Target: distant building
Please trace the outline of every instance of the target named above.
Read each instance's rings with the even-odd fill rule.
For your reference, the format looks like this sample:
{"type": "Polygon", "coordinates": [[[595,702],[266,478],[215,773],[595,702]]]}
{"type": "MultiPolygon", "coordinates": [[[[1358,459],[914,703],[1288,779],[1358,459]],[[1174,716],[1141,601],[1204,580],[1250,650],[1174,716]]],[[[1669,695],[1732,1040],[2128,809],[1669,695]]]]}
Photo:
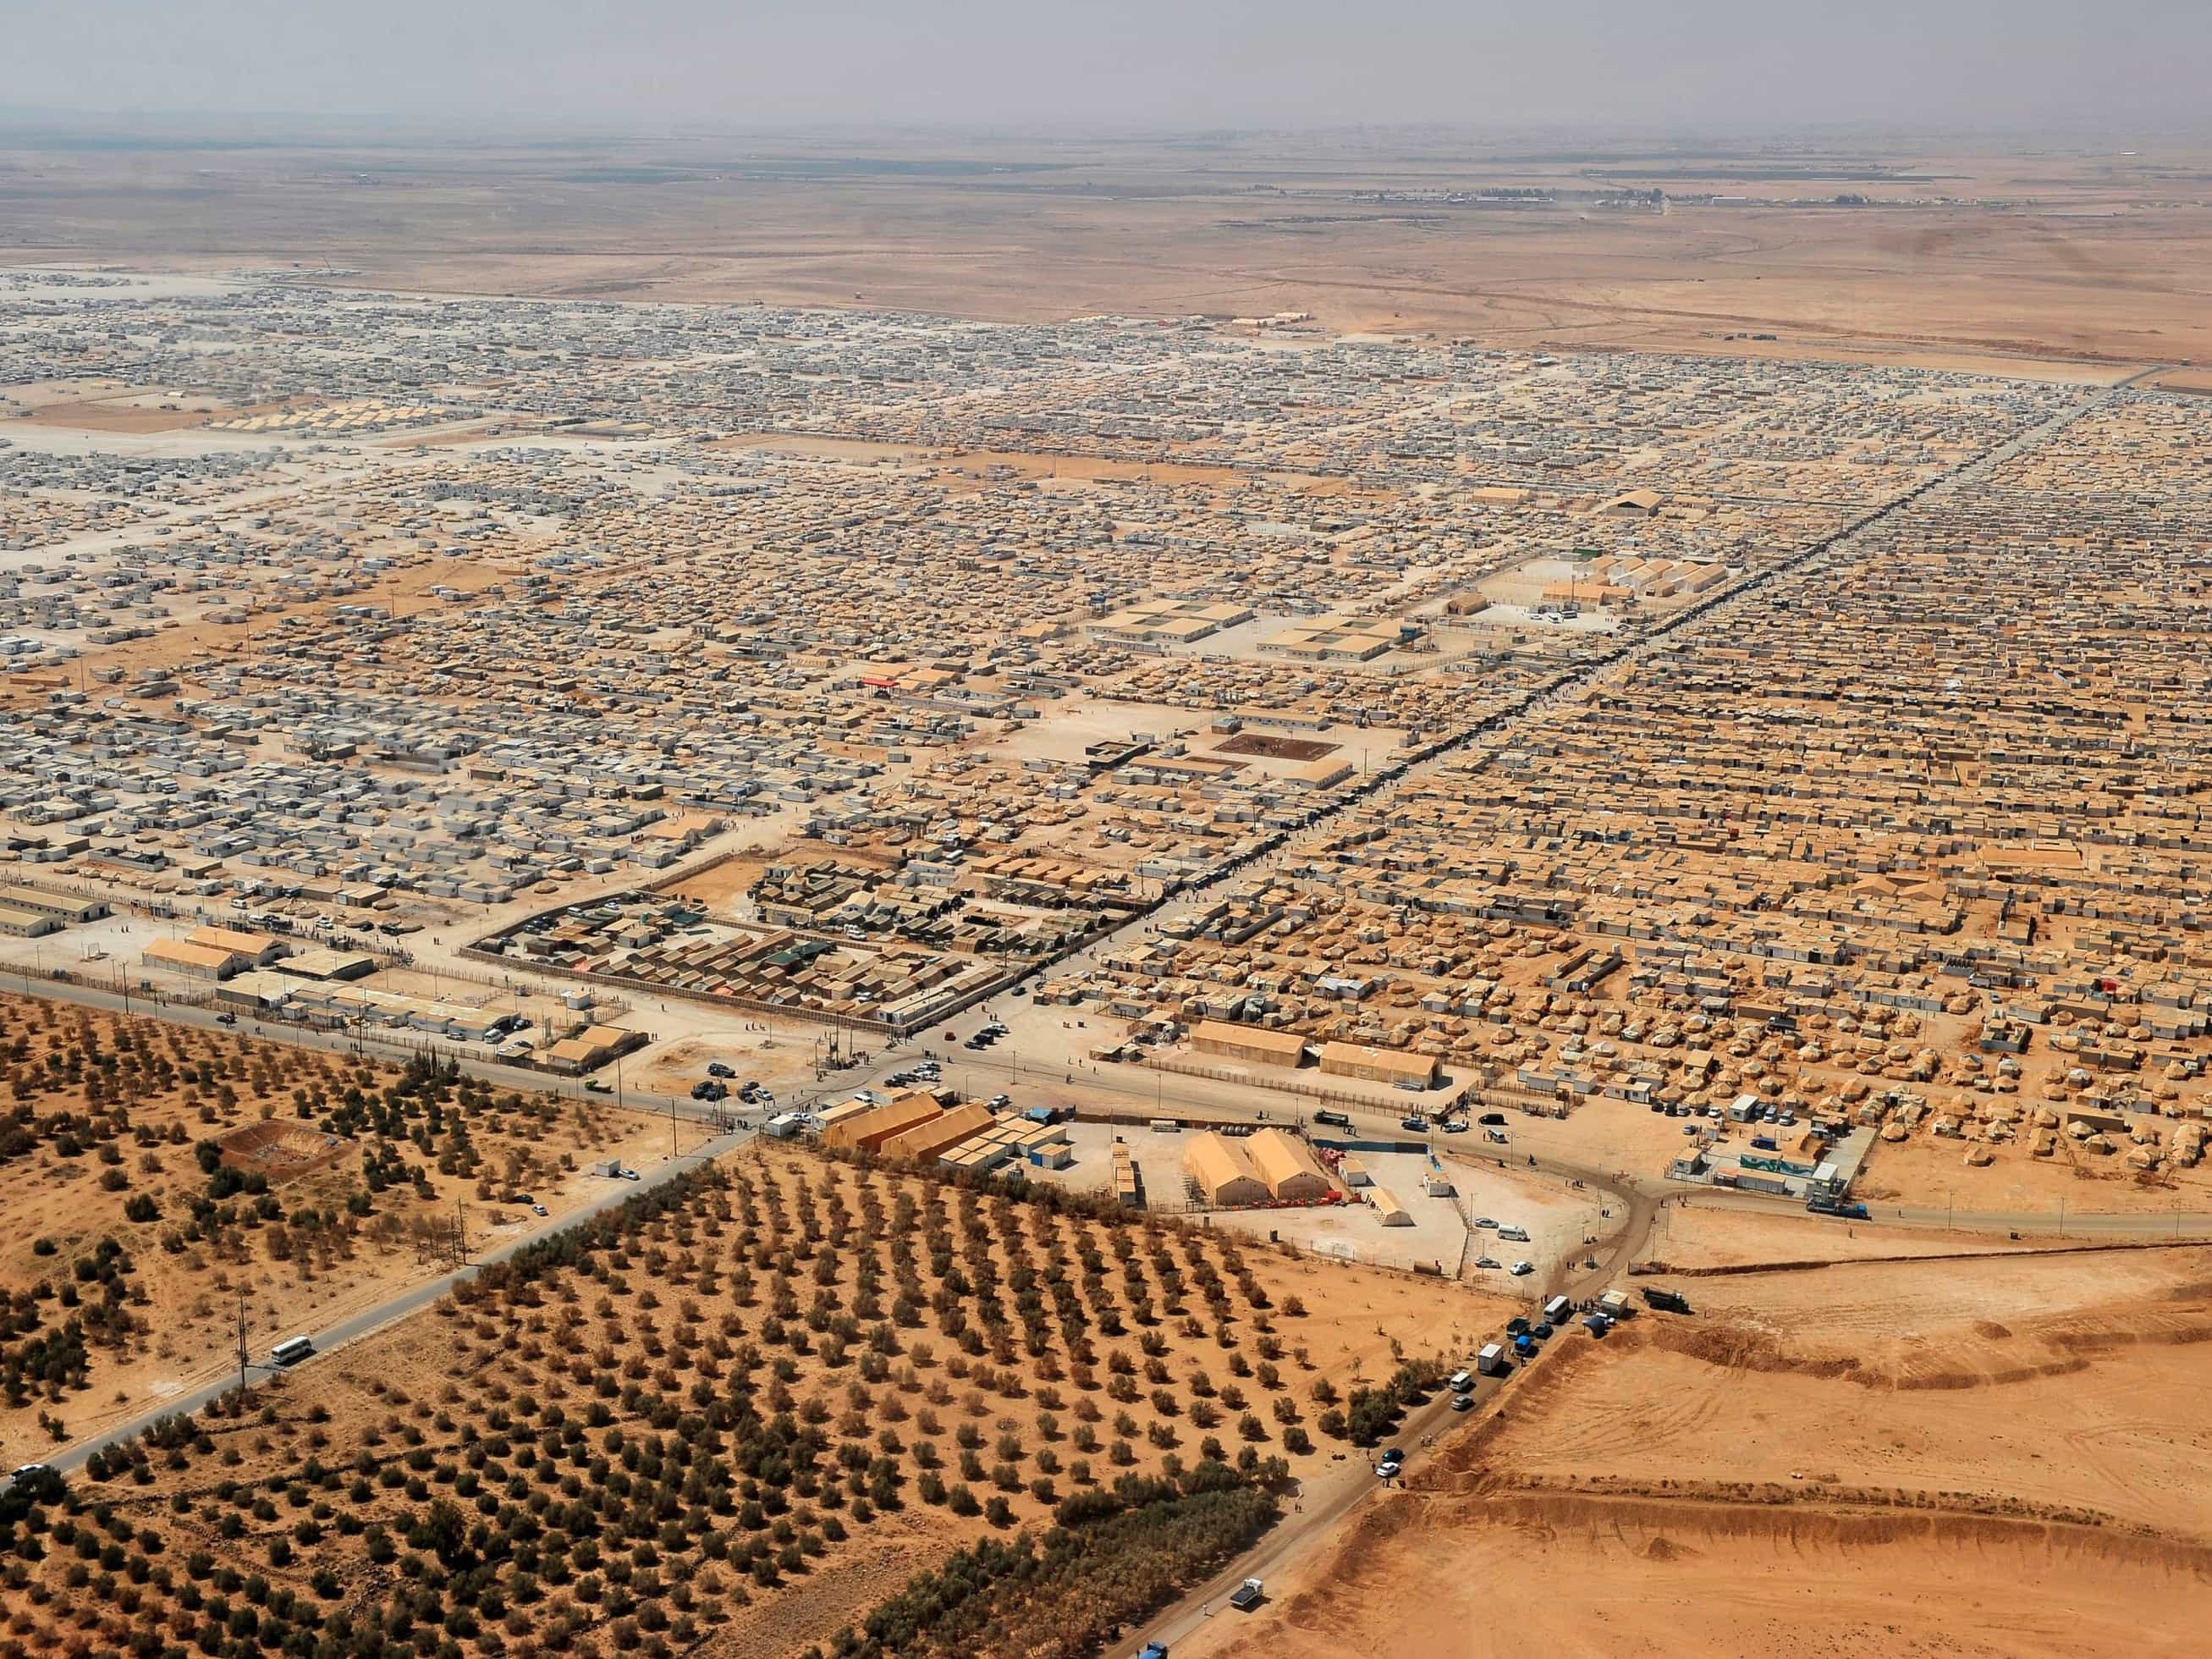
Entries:
{"type": "Polygon", "coordinates": [[[252,958],[236,951],[188,940],[162,939],[155,941],[142,955],[145,963],[191,977],[213,981],[225,980],[254,964],[252,958]]]}
{"type": "Polygon", "coordinates": [[[236,953],[257,966],[266,966],[287,951],[287,945],[270,935],[209,925],[195,927],[187,937],[191,943],[236,953]]]}
{"type": "Polygon", "coordinates": [[[884,1104],[842,1116],[827,1124],[821,1138],[825,1145],[875,1152],[899,1135],[936,1121],[945,1114],[936,1099],[927,1093],[916,1091],[900,1096],[884,1104]]]}
{"type": "Polygon", "coordinates": [[[1440,1077],[1440,1065],[1434,1056],[1334,1041],[1322,1046],[1320,1069],[1328,1074],[1389,1084],[1397,1088],[1425,1090],[1435,1086],[1440,1077]]]}
{"type": "Polygon", "coordinates": [[[1297,1033],[1211,1020],[1201,1023],[1192,1034],[1191,1045],[1195,1053],[1237,1060],[1242,1063],[1295,1068],[1304,1061],[1306,1046],[1304,1038],[1297,1033]]]}
{"type": "Polygon", "coordinates": [[[1184,1152],[1184,1167],[1205,1203],[1212,1207],[1237,1207],[1266,1203],[1272,1195],[1242,1143],[1210,1131],[1195,1137],[1184,1152]]]}
{"type": "Polygon", "coordinates": [[[1335,1186],[1306,1144],[1284,1130],[1267,1127],[1243,1142],[1259,1177],[1276,1200],[1283,1202],[1319,1202],[1335,1190],[1335,1186]]]}

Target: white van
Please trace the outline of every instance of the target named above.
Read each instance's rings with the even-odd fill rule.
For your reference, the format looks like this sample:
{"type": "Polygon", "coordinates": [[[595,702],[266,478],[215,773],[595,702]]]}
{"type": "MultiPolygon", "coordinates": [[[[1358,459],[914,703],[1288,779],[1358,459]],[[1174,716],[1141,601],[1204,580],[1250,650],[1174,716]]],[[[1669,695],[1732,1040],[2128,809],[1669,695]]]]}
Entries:
{"type": "Polygon", "coordinates": [[[1530,1237],[1524,1227],[1516,1224],[1500,1226],[1497,1236],[1503,1240],[1519,1242],[1528,1242],[1530,1237]]]}

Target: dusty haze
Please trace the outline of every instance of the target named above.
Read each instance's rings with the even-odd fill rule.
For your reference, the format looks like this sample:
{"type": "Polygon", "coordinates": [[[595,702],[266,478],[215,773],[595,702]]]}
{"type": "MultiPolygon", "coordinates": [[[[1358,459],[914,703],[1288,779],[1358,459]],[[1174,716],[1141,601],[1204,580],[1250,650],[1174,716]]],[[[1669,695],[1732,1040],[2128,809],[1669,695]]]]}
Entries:
{"type": "Polygon", "coordinates": [[[2212,12],[2166,0],[1875,0],[1846,9],[1720,0],[1536,8],[1486,0],[1391,0],[1352,9],[1311,0],[1123,0],[1083,5],[982,0],[951,8],[900,0],[827,0],[801,7],[683,0],[635,6],[600,0],[399,0],[372,10],[315,0],[34,0],[11,9],[0,110],[366,112],[460,127],[504,118],[574,131],[586,122],[708,121],[726,126],[895,121],[1194,127],[1443,122],[1471,125],[1667,124],[1707,131],[1840,123],[2149,131],[2205,123],[2203,88],[2212,77],[2212,12]]]}

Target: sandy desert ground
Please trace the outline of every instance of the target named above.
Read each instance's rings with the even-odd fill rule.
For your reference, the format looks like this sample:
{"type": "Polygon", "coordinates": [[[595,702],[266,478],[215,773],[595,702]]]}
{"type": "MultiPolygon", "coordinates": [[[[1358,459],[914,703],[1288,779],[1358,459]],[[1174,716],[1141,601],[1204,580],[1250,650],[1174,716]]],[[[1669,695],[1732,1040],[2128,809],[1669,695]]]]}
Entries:
{"type": "Polygon", "coordinates": [[[2187,1653],[2212,1599],[2212,1443],[2196,1421],[2212,1298],[2204,1250],[2188,1247],[1936,1263],[1842,1263],[1820,1270],[1683,1279],[1694,1315],[1643,1314],[1601,1343],[1576,1330],[1507,1392],[1505,1408],[1455,1440],[1273,1592],[1272,1607],[1241,1626],[1218,1620],[1183,1650],[1205,1655],[1333,1655],[1387,1626],[1398,1652],[1483,1655],[1542,1648],[1615,1654],[2045,1654],[2187,1653]]]}
{"type": "Polygon", "coordinates": [[[856,306],[1033,322],[1099,313],[1235,317],[1304,311],[1327,329],[1444,335],[1516,347],[1571,346],[1870,358],[2020,371],[2027,359],[2098,367],[2212,360],[2207,158],[2188,149],[2005,150],[1948,144],[1780,151],[1615,144],[1578,150],[1401,134],[1218,136],[1192,143],[890,137],[722,138],[467,150],[366,139],[301,150],[148,141],[143,149],[44,149],[27,133],[0,154],[0,191],[15,258],[207,271],[258,264],[313,280],[446,292],[856,306]],[[1628,193],[1663,190],[1663,211],[1628,193]]]}

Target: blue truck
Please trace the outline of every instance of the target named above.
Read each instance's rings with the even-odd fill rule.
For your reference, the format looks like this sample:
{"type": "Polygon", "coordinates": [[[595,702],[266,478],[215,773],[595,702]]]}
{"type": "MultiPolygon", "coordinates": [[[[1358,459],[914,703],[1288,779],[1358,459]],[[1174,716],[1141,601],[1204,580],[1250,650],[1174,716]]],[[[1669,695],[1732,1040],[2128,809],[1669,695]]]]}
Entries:
{"type": "Polygon", "coordinates": [[[1858,1220],[1870,1219],[1870,1212],[1864,1203],[1815,1196],[1807,1200],[1806,1207],[1808,1212],[1858,1220]]]}

